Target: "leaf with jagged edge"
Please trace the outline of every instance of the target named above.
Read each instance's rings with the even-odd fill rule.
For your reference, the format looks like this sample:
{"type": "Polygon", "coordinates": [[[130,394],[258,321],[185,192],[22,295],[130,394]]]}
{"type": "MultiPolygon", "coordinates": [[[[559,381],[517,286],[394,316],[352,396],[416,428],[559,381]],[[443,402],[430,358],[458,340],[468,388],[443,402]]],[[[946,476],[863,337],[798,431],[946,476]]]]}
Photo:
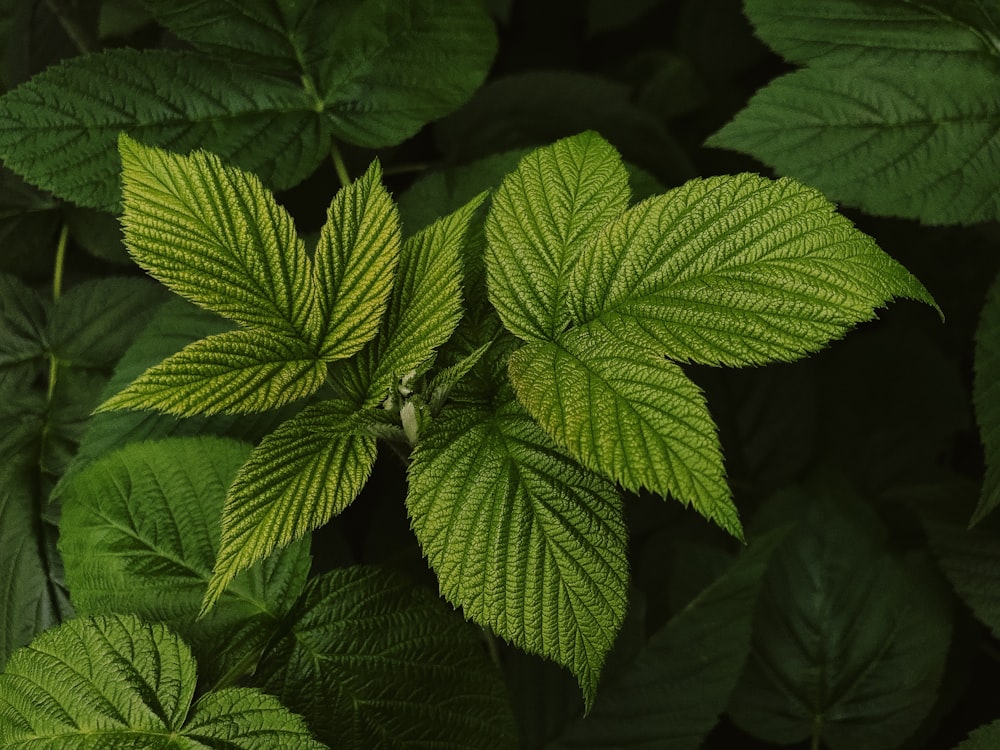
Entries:
{"type": "Polygon", "coordinates": [[[11,750],[45,747],[54,750],[80,748],[175,747],[179,741],[192,750],[225,747],[235,750],[266,750],[277,746],[291,750],[321,750],[325,746],[312,739],[304,720],[284,708],[276,699],[251,688],[232,688],[206,694],[195,703],[196,663],[185,643],[161,624],[148,624],[131,615],[114,616],[74,619],[37,637],[30,645],[16,651],[0,679],[0,743],[11,750]]]}
{"type": "Polygon", "coordinates": [[[760,38],[789,60],[808,66],[783,76],[761,89],[735,118],[709,139],[707,144],[750,153],[781,172],[818,187],[833,198],[876,214],[911,217],[931,224],[966,223],[996,219],[1000,213],[995,180],[990,178],[1000,167],[1000,109],[993,94],[1000,63],[996,42],[1000,29],[981,4],[937,1],[917,3],[900,0],[864,4],[848,0],[791,0],[782,3],[748,0],[744,7],[760,38]]]}
{"type": "Polygon", "coordinates": [[[976,418],[980,431],[986,468],[980,499],[970,522],[974,524],[980,522],[1000,504],[1000,275],[992,283],[981,312],[976,334],[974,361],[975,372],[973,393],[976,418]]]}
{"type": "Polygon", "coordinates": [[[629,210],[586,247],[572,273],[568,298],[574,325],[598,324],[618,339],[627,340],[678,361],[739,366],[794,359],[816,351],[857,324],[873,318],[876,309],[895,297],[908,297],[937,307],[929,293],[912,275],[844,217],[819,192],[786,178],[775,181],[751,174],[695,179],[629,210]]]}
{"type": "Polygon", "coordinates": [[[981,726],[971,732],[965,740],[953,748],[953,750],[993,750],[1000,745],[1000,720],[981,726]]]}
{"type": "Polygon", "coordinates": [[[342,359],[354,354],[375,335],[389,299],[402,243],[398,210],[382,183],[382,168],[376,159],[364,175],[338,191],[327,212],[327,219],[321,230],[314,257],[313,274],[320,318],[319,355],[326,361],[342,359]]]}
{"type": "Polygon", "coordinates": [[[628,175],[616,150],[596,133],[589,131],[528,153],[494,193],[485,228],[488,244],[485,255],[490,300],[508,329],[523,339],[554,339],[570,323],[566,304],[570,275],[586,245],[610,222],[626,210],[629,199],[628,175]]]}
{"type": "Polygon", "coordinates": [[[198,437],[132,444],[95,462],[64,483],[60,496],[62,507],[59,544],[74,605],[79,615],[132,614],[170,626],[193,647],[205,685],[228,682],[251,670],[263,647],[278,631],[280,619],[303,590],[310,563],[308,540],[293,544],[240,576],[223,595],[224,603],[205,618],[197,619],[219,544],[221,515],[227,488],[251,450],[249,445],[234,440],[198,437]]]}
{"type": "Polygon", "coordinates": [[[466,205],[406,239],[403,243],[393,287],[378,335],[354,358],[343,365],[350,373],[333,372],[333,381],[361,404],[372,406],[383,401],[388,390],[401,378],[423,366],[434,356],[435,350],[449,339],[462,316],[462,251],[470,221],[485,197],[481,193],[466,205]]]}
{"type": "Polygon", "coordinates": [[[376,441],[366,428],[365,418],[348,402],[328,400],[307,407],[262,440],[239,471],[229,489],[222,517],[222,533],[220,549],[202,606],[203,615],[212,608],[237,573],[264,559],[277,548],[284,547],[326,522],[353,502],[367,481],[376,457],[376,441]]]}
{"type": "Polygon", "coordinates": [[[407,502],[411,524],[424,553],[438,578],[442,594],[472,619],[522,649],[545,656],[570,669],[580,683],[587,705],[592,704],[603,662],[621,626],[627,605],[628,572],[625,525],[620,497],[613,486],[563,454],[516,403],[510,399],[493,409],[487,405],[450,404],[432,421],[413,453],[407,502]]]}
{"type": "Polygon", "coordinates": [[[254,330],[236,330],[218,334],[193,342],[174,355],[147,370],[123,390],[112,396],[98,408],[97,413],[119,409],[152,409],[182,417],[219,414],[248,414],[280,407],[313,394],[322,386],[326,376],[326,366],[300,341],[264,335],[254,330]]]}
{"type": "Polygon", "coordinates": [[[67,60],[41,73],[0,97],[0,159],[31,183],[80,205],[114,211],[119,202],[117,137],[121,131],[179,152],[201,147],[258,175],[274,189],[290,188],[309,175],[326,154],[329,141],[327,130],[315,109],[313,98],[295,83],[193,53],[170,50],[115,49],[67,60]]]}
{"type": "Polygon", "coordinates": [[[700,390],[683,372],[679,366],[650,351],[614,337],[599,326],[570,329],[555,342],[532,342],[515,351],[509,359],[509,374],[518,399],[552,438],[585,466],[633,490],[645,488],[688,504],[734,536],[742,537],[741,525],[725,477],[721,449],[715,426],[700,390]]]}
{"type": "Polygon", "coordinates": [[[135,262],[173,291],[244,326],[252,327],[317,346],[321,336],[317,303],[304,244],[297,236],[291,216],[279,205],[254,174],[225,165],[217,155],[201,151],[185,156],[142,145],[123,134],[119,140],[122,163],[125,241],[135,262]]]}
{"type": "Polygon", "coordinates": [[[287,619],[287,633],[268,650],[251,682],[277,697],[290,709],[304,716],[319,739],[344,750],[409,749],[446,746],[450,750],[502,750],[516,747],[516,731],[502,676],[483,647],[482,634],[431,592],[390,571],[372,567],[354,566],[331,571],[313,579],[287,619]]]}

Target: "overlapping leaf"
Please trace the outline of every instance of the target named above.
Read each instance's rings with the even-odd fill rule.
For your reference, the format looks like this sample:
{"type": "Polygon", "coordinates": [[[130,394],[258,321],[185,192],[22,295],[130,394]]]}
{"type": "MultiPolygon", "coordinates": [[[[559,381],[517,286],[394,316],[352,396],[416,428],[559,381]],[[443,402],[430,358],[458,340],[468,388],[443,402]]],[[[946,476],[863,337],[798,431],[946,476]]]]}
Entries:
{"type": "Polygon", "coordinates": [[[975,2],[912,2],[901,0],[862,4],[848,0],[796,0],[780,3],[750,0],[744,6],[760,37],[788,59],[809,66],[778,79],[757,93],[735,119],[709,139],[709,144],[748,152],[784,173],[821,189],[834,199],[862,207],[872,213],[918,218],[927,223],[967,223],[995,219],[1000,211],[995,180],[990,178],[1000,167],[999,109],[992,93],[1000,67],[995,20],[975,2]]]}
{"type": "Polygon", "coordinates": [[[333,399],[307,407],[268,436],[252,452],[230,486],[223,512],[221,546],[203,604],[203,614],[212,607],[237,573],[266,558],[277,548],[284,547],[323,524],[353,501],[366,483],[376,457],[376,439],[366,432],[363,419],[350,404],[333,399]]]}
{"type": "Polygon", "coordinates": [[[1000,721],[996,721],[989,724],[982,726],[971,732],[967,738],[953,749],[955,750],[992,750],[1000,741],[1000,721]]]}
{"type": "Polygon", "coordinates": [[[270,649],[254,677],[253,682],[305,717],[320,739],[342,750],[360,750],[446,747],[455,750],[498,750],[516,747],[516,737],[506,691],[499,670],[489,659],[480,634],[434,595],[399,576],[380,569],[357,566],[335,570],[311,580],[301,600],[290,615],[289,632],[270,649]]]}
{"type": "Polygon", "coordinates": [[[245,443],[218,438],[185,438],[130,445],[95,462],[63,484],[60,496],[64,508],[60,526],[60,546],[75,607],[80,615],[131,614],[168,625],[192,646],[208,685],[252,671],[254,661],[278,628],[278,622],[304,587],[310,559],[307,543],[293,544],[241,576],[223,594],[225,604],[201,619],[197,618],[219,545],[221,515],[227,487],[251,450],[245,443]]]}
{"type": "Polygon", "coordinates": [[[491,410],[489,406],[454,405],[442,411],[428,429],[414,453],[407,502],[413,528],[425,555],[436,573],[444,596],[474,620],[521,648],[545,656],[570,669],[581,685],[587,704],[592,704],[603,661],[622,623],[627,602],[627,570],[625,528],[620,501],[613,487],[561,453],[515,401],[491,410]]]}
{"type": "Polygon", "coordinates": [[[16,652],[0,678],[0,742],[8,749],[46,747],[55,750],[88,747],[171,747],[180,739],[188,749],[225,747],[235,750],[263,750],[276,747],[307,750],[321,750],[324,746],[312,739],[302,719],[286,710],[276,699],[249,688],[235,688],[207,694],[193,704],[196,682],[196,664],[187,646],[162,625],[145,623],[134,616],[75,619],[38,637],[31,645],[16,652]]]}
{"type": "Polygon", "coordinates": [[[1000,277],[993,283],[982,310],[978,328],[976,334],[974,396],[975,411],[985,452],[986,473],[983,481],[980,501],[973,515],[972,522],[980,521],[1000,504],[1000,277]]]}

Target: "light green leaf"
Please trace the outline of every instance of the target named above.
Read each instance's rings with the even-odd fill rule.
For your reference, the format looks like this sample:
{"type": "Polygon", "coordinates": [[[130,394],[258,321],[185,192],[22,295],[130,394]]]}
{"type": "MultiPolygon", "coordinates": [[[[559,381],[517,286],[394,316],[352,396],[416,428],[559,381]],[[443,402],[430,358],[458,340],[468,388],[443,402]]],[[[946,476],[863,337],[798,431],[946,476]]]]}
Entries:
{"type": "Polygon", "coordinates": [[[685,505],[689,504],[734,536],[742,537],[741,525],[725,478],[721,450],[715,427],[701,391],[672,361],[613,337],[607,330],[597,326],[570,329],[555,342],[536,342],[520,348],[510,356],[509,373],[519,400],[553,439],[582,464],[633,490],[648,489],[662,495],[670,494],[685,505]]]}
{"type": "Polygon", "coordinates": [[[492,204],[486,223],[487,250],[485,255],[490,299],[508,329],[523,339],[553,339],[570,323],[566,303],[570,274],[587,244],[610,222],[621,214],[628,205],[629,191],[627,173],[616,151],[596,133],[590,131],[534,151],[523,157],[516,170],[506,177],[492,197],[492,204]]]}
{"type": "Polygon", "coordinates": [[[654,750],[697,750],[724,710],[749,652],[754,607],[770,557],[783,534],[779,531],[753,541],[748,552],[649,638],[632,662],[602,688],[591,713],[569,725],[549,748],[600,748],[623,747],[654,750]]]}
{"type": "Polygon", "coordinates": [[[280,699],[284,705],[304,716],[321,740],[343,750],[361,750],[445,747],[454,750],[497,750],[516,747],[516,732],[501,673],[489,658],[480,633],[430,592],[387,570],[355,566],[334,570],[313,579],[289,619],[288,633],[269,650],[254,677],[254,683],[280,699]]]}
{"type": "Polygon", "coordinates": [[[376,457],[376,440],[366,431],[364,419],[348,403],[329,400],[308,407],[267,436],[252,452],[230,486],[223,512],[221,545],[202,608],[203,614],[210,610],[237,573],[266,558],[277,548],[284,547],[326,522],[353,502],[367,481],[376,457]]]}
{"type": "Polygon", "coordinates": [[[324,746],[312,740],[303,721],[283,708],[277,700],[248,688],[236,688],[208,694],[192,706],[196,680],[196,665],[187,646],[162,625],[145,623],[132,616],[75,619],[38,637],[32,644],[15,653],[0,680],[0,742],[10,750],[46,747],[55,750],[113,748],[215,748],[222,739],[231,750],[263,750],[277,746],[297,750],[321,750],[324,746]]]}
{"type": "Polygon", "coordinates": [[[974,362],[975,373],[973,395],[976,418],[984,448],[986,469],[980,500],[970,522],[974,524],[983,519],[1000,505],[1000,275],[991,286],[981,313],[976,335],[974,362]]]}
{"type": "Polygon", "coordinates": [[[413,454],[407,503],[414,532],[439,581],[442,594],[472,619],[520,648],[547,657],[570,669],[581,685],[586,703],[592,705],[603,662],[623,621],[627,602],[626,533],[620,500],[613,487],[561,453],[515,402],[509,401],[492,410],[488,406],[454,405],[444,409],[428,428],[413,454]]]}
{"type": "Polygon", "coordinates": [[[255,327],[316,346],[320,338],[317,305],[304,243],[297,236],[292,219],[254,175],[226,165],[216,155],[201,151],[183,156],[143,145],[123,135],[119,142],[122,160],[125,241],[133,258],[154,277],[179,294],[246,327],[255,327]]]}
{"type": "Polygon", "coordinates": [[[694,179],[664,195],[644,201],[613,223],[586,247],[572,273],[569,298],[574,325],[597,321],[615,337],[635,343],[676,360],[711,364],[744,365],[793,359],[821,348],[831,339],[840,337],[856,324],[874,317],[874,309],[898,295],[935,305],[930,295],[910,273],[879,249],[873,239],[854,228],[819,192],[788,179],[773,181],[751,174],[694,179]]]}
{"type": "Polygon", "coordinates": [[[354,372],[344,385],[353,392],[359,402],[374,406],[384,400],[387,391],[403,377],[416,372],[432,359],[436,349],[449,339],[462,316],[462,251],[469,225],[484,196],[480,195],[461,208],[408,238],[403,244],[399,264],[387,309],[378,335],[346,366],[354,372]]]}
{"type": "Polygon", "coordinates": [[[382,167],[375,160],[363,176],[338,192],[330,205],[314,257],[314,280],[321,319],[319,342],[320,354],[327,362],[353,355],[375,335],[389,298],[399,257],[401,242],[398,211],[381,181],[382,167]]]}
{"type": "Polygon", "coordinates": [[[111,49],[98,54],[72,58],[37,75],[0,98],[0,156],[7,166],[34,184],[76,204],[113,211],[119,202],[117,137],[122,130],[136,138],[181,152],[201,147],[257,175],[275,189],[288,188],[309,175],[326,153],[329,138],[316,112],[313,100],[297,85],[219,60],[173,50],[111,49]]]}
{"type": "Polygon", "coordinates": [[[80,615],[131,614],[168,625],[192,646],[207,684],[229,681],[251,671],[264,646],[277,633],[279,621],[303,589],[310,562],[308,543],[295,543],[238,577],[223,595],[224,604],[197,621],[219,544],[222,509],[228,486],[251,450],[247,444],[219,438],[183,438],[128,446],[93,463],[63,485],[59,543],[75,607],[80,615]]]}
{"type": "Polygon", "coordinates": [[[992,750],[1000,744],[1000,720],[998,720],[986,725],[984,725],[971,732],[966,739],[952,750],[992,750]]]}
{"type": "Polygon", "coordinates": [[[1000,114],[993,92],[1000,65],[996,24],[975,3],[890,1],[865,4],[844,0],[795,0],[783,3],[748,0],[745,8],[759,35],[778,52],[809,67],[781,77],[757,93],[735,119],[708,140],[709,145],[735,149],[752,154],[783,173],[820,188],[832,198],[877,214],[915,218],[927,223],[969,223],[994,219],[1000,214],[995,180],[988,178],[1000,168],[1000,138],[996,135],[1000,114]]]}
{"type": "Polygon", "coordinates": [[[756,613],[751,654],[730,705],[730,715],[741,728],[767,742],[790,744],[807,740],[834,750],[891,750],[918,728],[934,704],[952,638],[952,606],[948,592],[927,558],[893,552],[881,522],[864,502],[833,484],[808,490],[789,490],[761,508],[760,525],[783,525],[793,519],[797,524],[772,559],[756,613]]]}
{"type": "Polygon", "coordinates": [[[194,342],[159,364],[148,369],[127,387],[103,403],[98,411],[121,409],[152,409],[182,417],[200,414],[244,414],[276,408],[313,394],[321,387],[326,376],[326,366],[299,341],[266,336],[255,330],[236,330],[222,333],[194,342]]]}

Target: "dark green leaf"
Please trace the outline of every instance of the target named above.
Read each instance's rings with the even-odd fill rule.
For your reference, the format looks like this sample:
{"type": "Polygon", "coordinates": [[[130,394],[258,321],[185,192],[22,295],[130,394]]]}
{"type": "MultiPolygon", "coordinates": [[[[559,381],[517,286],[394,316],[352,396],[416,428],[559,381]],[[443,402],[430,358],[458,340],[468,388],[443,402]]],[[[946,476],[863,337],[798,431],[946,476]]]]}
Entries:
{"type": "Polygon", "coordinates": [[[1000,504],[1000,275],[991,287],[981,313],[979,325],[976,332],[974,396],[975,411],[985,452],[986,473],[983,481],[981,498],[972,518],[972,523],[979,522],[1000,504]]]}

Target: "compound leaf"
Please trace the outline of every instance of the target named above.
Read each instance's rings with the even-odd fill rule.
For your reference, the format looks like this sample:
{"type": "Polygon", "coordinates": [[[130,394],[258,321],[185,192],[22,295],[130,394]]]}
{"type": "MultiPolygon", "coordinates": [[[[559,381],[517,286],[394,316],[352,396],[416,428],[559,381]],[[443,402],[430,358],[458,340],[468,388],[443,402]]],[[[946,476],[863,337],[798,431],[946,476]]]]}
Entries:
{"type": "Polygon", "coordinates": [[[277,203],[255,175],[225,165],[217,155],[199,151],[183,156],[141,144],[124,135],[119,140],[122,162],[125,240],[135,261],[175,292],[242,325],[260,328],[316,346],[320,335],[317,306],[304,244],[298,237],[291,217],[277,203]]]}
{"type": "Polygon", "coordinates": [[[1000,65],[994,23],[970,3],[913,3],[900,0],[863,4],[845,0],[773,2],[750,0],[744,6],[759,35],[787,58],[810,66],[779,78],[757,93],[735,119],[708,140],[708,144],[748,152],[781,172],[818,187],[833,198],[877,214],[916,218],[928,223],[968,223],[996,219],[1000,212],[994,180],[984,178],[1000,169],[999,109],[992,94],[1000,65]]]}
{"type": "Polygon", "coordinates": [[[387,304],[399,258],[401,239],[398,210],[381,181],[382,169],[376,160],[363,176],[338,192],[328,210],[326,222],[322,228],[314,258],[314,273],[321,319],[320,354],[327,361],[345,358],[357,352],[376,332],[387,304]]]}
{"type": "Polygon", "coordinates": [[[76,611],[81,615],[130,614],[168,625],[193,647],[203,678],[213,685],[235,670],[251,671],[253,661],[278,629],[278,622],[304,587],[310,561],[308,543],[295,543],[237,578],[223,595],[224,603],[204,618],[196,620],[219,546],[220,521],[227,488],[251,450],[247,444],[220,438],[182,438],[130,445],[95,462],[63,484],[60,496],[63,507],[59,542],[76,611]]]}
{"type": "Polygon", "coordinates": [[[552,339],[567,326],[570,318],[565,304],[570,274],[587,244],[611,221],[625,211],[629,198],[628,176],[618,152],[596,133],[589,131],[528,153],[494,193],[486,224],[487,248],[485,256],[490,299],[508,329],[523,339],[552,339]]]}
{"type": "Polygon", "coordinates": [[[328,137],[310,97],[297,85],[216,59],[180,51],[114,49],[98,54],[72,58],[43,72],[0,98],[0,156],[6,165],[33,184],[80,205],[113,211],[119,202],[117,138],[122,133],[181,152],[201,147],[260,176],[275,189],[289,188],[311,173],[327,151],[328,137]]]}
{"type": "Polygon", "coordinates": [[[300,341],[266,336],[255,330],[236,330],[218,334],[193,342],[174,355],[147,370],[128,386],[103,403],[98,411],[121,409],[152,409],[182,417],[200,414],[243,414],[274,409],[310,395],[321,387],[326,376],[326,366],[300,341]]]}
{"type": "Polygon", "coordinates": [[[187,646],[163,625],[146,623],[131,615],[74,619],[37,637],[32,644],[15,652],[0,679],[0,740],[7,749],[45,747],[53,749],[127,747],[171,748],[181,739],[187,749],[219,747],[219,739],[233,750],[261,750],[278,746],[298,750],[320,750],[324,747],[312,739],[304,722],[281,706],[276,699],[248,688],[235,688],[208,694],[192,706],[196,683],[196,663],[187,646]]]}
{"type": "Polygon", "coordinates": [[[319,738],[334,747],[352,750],[391,748],[447,747],[456,750],[498,750],[517,746],[513,720],[501,674],[489,659],[480,634],[432,593],[391,572],[371,567],[354,566],[331,571],[312,580],[289,617],[289,632],[268,651],[253,679],[255,683],[307,719],[319,738]]]}
{"type": "Polygon", "coordinates": [[[984,447],[986,471],[982,486],[981,496],[972,518],[972,523],[980,522],[1000,504],[1000,275],[989,290],[976,333],[976,342],[974,358],[975,373],[973,394],[976,417],[984,447]]]}
{"type": "Polygon", "coordinates": [[[368,479],[376,457],[376,440],[365,431],[364,420],[349,403],[328,400],[307,407],[265,438],[251,453],[230,487],[223,512],[221,546],[203,604],[202,613],[208,612],[237,573],[266,558],[276,548],[284,547],[326,522],[353,502],[368,479]]]}
{"type": "Polygon", "coordinates": [[[718,436],[700,389],[673,362],[613,336],[598,326],[570,329],[555,342],[535,342],[518,349],[509,359],[509,375],[519,400],[552,438],[585,466],[634,490],[645,488],[663,495],[669,494],[694,508],[734,536],[742,536],[741,525],[726,482],[718,436]]]}
{"type": "Polygon", "coordinates": [[[407,502],[412,526],[423,551],[438,578],[442,594],[473,620],[524,650],[542,655],[570,669],[580,683],[587,705],[592,704],[603,662],[622,624],[627,603],[626,533],[620,499],[612,486],[561,453],[515,401],[495,408],[467,404],[446,407],[429,427],[414,451],[407,502]]]}
{"type": "Polygon", "coordinates": [[[690,180],[682,186],[640,204],[613,223],[584,249],[571,277],[569,301],[576,326],[597,321],[614,336],[643,346],[675,360],[736,366],[794,359],[819,349],[857,323],[873,318],[875,308],[900,295],[935,305],[928,292],[909,272],[878,248],[874,240],[858,230],[817,191],[786,178],[776,181],[750,174],[690,180]]]}

